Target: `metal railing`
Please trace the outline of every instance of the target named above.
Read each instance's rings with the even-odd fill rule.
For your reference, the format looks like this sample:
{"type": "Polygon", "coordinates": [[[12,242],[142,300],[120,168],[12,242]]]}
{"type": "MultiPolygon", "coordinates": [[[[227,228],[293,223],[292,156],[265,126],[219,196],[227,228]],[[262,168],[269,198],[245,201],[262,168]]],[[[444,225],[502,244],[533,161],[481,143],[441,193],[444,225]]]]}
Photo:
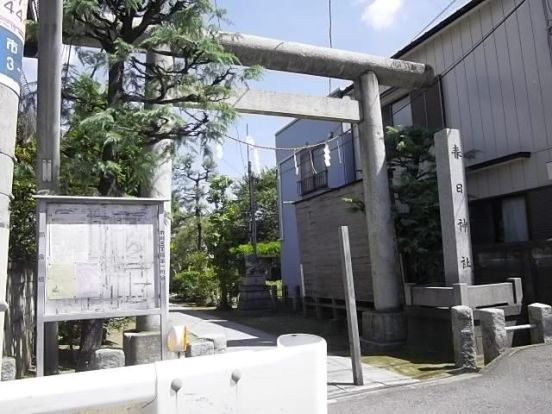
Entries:
{"type": "Polygon", "coordinates": [[[327,170],[325,170],[320,172],[316,173],[311,176],[305,178],[298,182],[298,192],[300,196],[306,195],[315,191],[319,189],[328,188],[328,174],[327,170]]]}

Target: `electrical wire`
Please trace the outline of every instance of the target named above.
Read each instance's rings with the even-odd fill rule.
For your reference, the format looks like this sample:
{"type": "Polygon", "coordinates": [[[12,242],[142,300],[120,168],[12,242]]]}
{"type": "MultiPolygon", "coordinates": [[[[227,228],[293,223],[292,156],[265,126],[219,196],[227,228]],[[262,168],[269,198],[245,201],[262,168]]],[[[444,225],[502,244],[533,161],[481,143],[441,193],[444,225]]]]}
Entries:
{"type": "MultiPolygon", "coordinates": [[[[288,158],[280,163],[280,171],[282,175],[289,172],[294,171],[296,170],[295,165],[294,163],[291,163],[291,167],[283,168],[281,168],[294,158],[288,158]]],[[[336,152],[342,151],[347,147],[352,145],[352,144],[351,140],[347,142],[339,144],[335,148],[331,148],[330,150],[332,154],[336,152]]],[[[297,164],[301,166],[301,163],[297,164]]]]}
{"type": "Polygon", "coordinates": [[[283,151],[298,152],[302,150],[315,148],[321,145],[330,143],[346,135],[352,131],[349,129],[340,134],[332,137],[326,140],[318,142],[315,144],[309,144],[297,147],[275,147],[256,144],[253,144],[227,134],[224,134],[224,137],[234,141],[248,146],[248,147],[271,151],[283,151]]]}
{"type": "Polygon", "coordinates": [[[233,177],[235,178],[239,177],[243,175],[243,172],[238,170],[239,169],[227,161],[223,158],[221,158],[220,161],[226,165],[228,167],[237,173],[238,175],[237,177],[233,177]]]}
{"type": "MultiPolygon", "coordinates": [[[[329,26],[328,30],[329,40],[329,44],[330,48],[333,48],[333,17],[332,4],[332,0],[328,0],[328,8],[329,26]]],[[[329,92],[327,93],[331,94],[332,92],[332,78],[330,77],[328,78],[329,86],[329,92]]]]}
{"type": "Polygon", "coordinates": [[[452,0],[447,6],[422,29],[414,36],[413,40],[417,39],[421,34],[422,34],[445,13],[459,0],[452,0]]]}

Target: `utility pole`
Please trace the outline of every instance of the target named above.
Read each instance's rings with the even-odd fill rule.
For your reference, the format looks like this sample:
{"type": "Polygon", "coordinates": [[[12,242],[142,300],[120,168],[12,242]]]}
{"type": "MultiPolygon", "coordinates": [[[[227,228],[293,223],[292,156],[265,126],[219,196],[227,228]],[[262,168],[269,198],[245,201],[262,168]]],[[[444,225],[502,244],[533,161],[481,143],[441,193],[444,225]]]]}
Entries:
{"type": "Polygon", "coordinates": [[[266,278],[266,273],[261,265],[259,266],[257,247],[256,199],[255,194],[255,178],[253,173],[252,162],[250,158],[250,147],[255,144],[253,140],[249,135],[249,129],[247,125],[247,150],[248,172],[249,202],[249,206],[250,240],[253,251],[253,255],[245,254],[245,276],[240,284],[238,310],[251,311],[268,310],[273,307],[273,301],[269,289],[265,282],[266,278]]]}
{"type": "Polygon", "coordinates": [[[27,11],[27,0],[17,2],[9,2],[12,7],[7,7],[7,4],[0,7],[0,140],[0,362],[2,357],[4,338],[4,313],[7,307],[5,302],[6,294],[10,221],[10,202],[12,191],[14,164],[15,160],[14,155],[16,141],[20,86],[25,34],[25,23],[27,11]]]}
{"type": "MultiPolygon", "coordinates": [[[[255,181],[254,175],[252,171],[252,163],[250,159],[250,146],[248,143],[247,148],[248,171],[248,175],[250,210],[250,240],[253,250],[255,260],[257,260],[257,237],[256,214],[255,181]]],[[[249,129],[247,124],[246,129],[246,133],[249,137],[249,129]]]]}
{"type": "MultiPolygon", "coordinates": [[[[42,1],[39,9],[38,50],[37,125],[37,185],[39,194],[58,194],[60,189],[59,175],[60,169],[61,102],[62,54],[62,36],[63,2],[56,0],[42,1]]],[[[58,374],[58,323],[45,323],[45,371],[46,375],[58,374]]]]}

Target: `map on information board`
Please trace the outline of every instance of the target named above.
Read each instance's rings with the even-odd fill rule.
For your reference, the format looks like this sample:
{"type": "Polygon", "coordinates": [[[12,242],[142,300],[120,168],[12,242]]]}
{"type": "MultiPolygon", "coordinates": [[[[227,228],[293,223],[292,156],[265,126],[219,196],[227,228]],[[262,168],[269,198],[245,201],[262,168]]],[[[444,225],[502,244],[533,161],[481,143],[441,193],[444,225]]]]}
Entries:
{"type": "Polygon", "coordinates": [[[45,289],[45,314],[58,314],[150,309],[159,307],[159,296],[157,278],[158,219],[159,221],[158,205],[106,204],[48,203],[46,212],[45,289]]]}

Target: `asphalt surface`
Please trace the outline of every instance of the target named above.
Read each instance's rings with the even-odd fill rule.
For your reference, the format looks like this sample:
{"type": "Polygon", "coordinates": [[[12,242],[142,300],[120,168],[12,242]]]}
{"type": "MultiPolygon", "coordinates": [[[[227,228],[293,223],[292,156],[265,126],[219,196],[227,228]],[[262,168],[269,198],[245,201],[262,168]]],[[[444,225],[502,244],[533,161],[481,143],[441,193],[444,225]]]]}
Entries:
{"type": "Polygon", "coordinates": [[[552,413],[552,345],[542,345],[510,350],[478,374],[461,375],[447,379],[360,394],[353,397],[343,398],[329,404],[329,414],[368,413],[372,414],[383,413],[387,414],[448,413],[552,413]]]}
{"type": "MultiPolygon", "coordinates": [[[[239,323],[222,319],[200,310],[170,305],[169,321],[174,324],[187,326],[190,331],[197,336],[201,336],[215,333],[224,335],[227,340],[227,352],[236,352],[248,350],[260,351],[276,347],[277,337],[257,329],[246,326],[239,323]]],[[[328,389],[328,399],[333,399],[365,391],[414,383],[418,381],[381,368],[363,364],[364,385],[359,387],[354,385],[350,358],[337,356],[328,356],[327,361],[328,389]]]]}

